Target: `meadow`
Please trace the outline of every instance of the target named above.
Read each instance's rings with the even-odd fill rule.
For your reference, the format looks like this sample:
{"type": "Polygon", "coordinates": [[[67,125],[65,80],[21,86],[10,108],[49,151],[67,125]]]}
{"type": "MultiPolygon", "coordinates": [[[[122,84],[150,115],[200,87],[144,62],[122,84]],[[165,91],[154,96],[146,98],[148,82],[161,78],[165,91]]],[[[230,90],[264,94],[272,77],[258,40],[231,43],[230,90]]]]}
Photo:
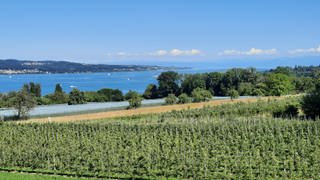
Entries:
{"type": "Polygon", "coordinates": [[[1,123],[0,128],[0,165],[2,170],[7,170],[86,177],[114,178],[119,179],[133,178],[152,179],[156,178],[199,179],[238,179],[302,178],[315,179],[320,176],[320,144],[319,135],[320,125],[319,121],[304,120],[285,113],[279,115],[279,108],[285,112],[286,107],[296,106],[300,98],[291,98],[245,103],[225,104],[219,106],[177,111],[167,113],[148,115],[142,115],[101,120],[72,123],[55,123],[31,124],[1,123]]]}

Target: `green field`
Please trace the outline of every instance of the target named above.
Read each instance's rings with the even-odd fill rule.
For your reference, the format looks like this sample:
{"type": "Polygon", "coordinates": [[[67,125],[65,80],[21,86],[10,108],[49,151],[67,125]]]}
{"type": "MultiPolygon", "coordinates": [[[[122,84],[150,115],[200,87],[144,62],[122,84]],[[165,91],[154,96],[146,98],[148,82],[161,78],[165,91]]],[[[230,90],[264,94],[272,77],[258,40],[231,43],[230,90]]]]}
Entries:
{"type": "Polygon", "coordinates": [[[14,173],[4,172],[0,172],[0,179],[3,180],[74,180],[78,178],[74,178],[59,176],[50,176],[46,175],[32,174],[14,173]]]}
{"type": "Polygon", "coordinates": [[[319,135],[320,121],[308,121],[282,114],[287,107],[297,104],[298,98],[289,98],[284,100],[261,101],[248,104],[242,103],[223,105],[216,107],[206,107],[201,109],[177,111],[155,115],[147,115],[79,123],[52,124],[24,124],[4,123],[0,125],[0,165],[2,169],[21,170],[25,172],[39,172],[71,175],[81,177],[124,178],[142,178],[146,179],[159,178],[174,178],[183,179],[187,178],[202,179],[272,179],[276,178],[303,179],[307,178],[316,179],[320,176],[320,142],[319,135]]]}

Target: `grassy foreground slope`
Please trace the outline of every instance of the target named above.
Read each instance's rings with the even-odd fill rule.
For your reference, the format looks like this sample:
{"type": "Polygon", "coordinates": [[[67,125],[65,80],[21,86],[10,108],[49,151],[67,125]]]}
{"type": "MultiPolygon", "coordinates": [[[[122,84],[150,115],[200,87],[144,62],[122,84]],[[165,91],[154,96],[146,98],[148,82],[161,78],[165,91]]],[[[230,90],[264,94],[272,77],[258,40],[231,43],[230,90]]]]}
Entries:
{"type": "Polygon", "coordinates": [[[72,175],[112,178],[183,178],[206,179],[269,179],[278,178],[301,179],[316,179],[320,176],[319,172],[320,166],[320,121],[303,121],[296,119],[271,117],[274,111],[296,103],[295,100],[278,100],[269,102],[261,101],[250,104],[240,103],[200,109],[179,111],[149,116],[141,116],[86,123],[75,123],[57,124],[53,123],[39,124],[22,124],[4,123],[0,125],[0,166],[18,170],[23,169],[40,172],[53,172],[72,175]]]}

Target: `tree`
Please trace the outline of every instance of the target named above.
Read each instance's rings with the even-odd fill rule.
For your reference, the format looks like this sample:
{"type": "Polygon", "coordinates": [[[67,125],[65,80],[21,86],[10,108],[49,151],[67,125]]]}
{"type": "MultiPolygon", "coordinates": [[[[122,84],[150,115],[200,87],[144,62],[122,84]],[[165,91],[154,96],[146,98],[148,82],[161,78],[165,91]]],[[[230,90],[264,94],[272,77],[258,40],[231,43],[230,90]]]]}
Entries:
{"type": "Polygon", "coordinates": [[[112,101],[123,101],[124,99],[124,97],[122,91],[118,89],[114,89],[112,92],[112,96],[111,97],[112,101]]]}
{"type": "Polygon", "coordinates": [[[268,94],[270,95],[279,96],[287,94],[293,89],[293,87],[292,83],[287,75],[281,74],[276,74],[272,73],[267,75],[265,85],[266,83],[268,94]]]}
{"type": "Polygon", "coordinates": [[[70,92],[69,97],[68,105],[82,104],[86,103],[85,97],[83,92],[82,92],[75,88],[72,88],[74,89],[70,92]]]}
{"type": "Polygon", "coordinates": [[[259,78],[261,74],[259,74],[255,68],[249,68],[245,69],[242,69],[242,71],[240,71],[240,74],[241,82],[245,83],[249,83],[253,85],[257,83],[259,78]]]}
{"type": "Polygon", "coordinates": [[[185,75],[185,76],[181,85],[182,91],[182,92],[190,95],[193,90],[197,88],[200,88],[205,89],[206,87],[206,80],[204,75],[202,74],[193,74],[191,75],[185,75]]]}
{"type": "Polygon", "coordinates": [[[145,90],[144,94],[143,95],[144,98],[149,99],[153,99],[158,98],[158,89],[156,85],[154,84],[149,84],[145,90]]]}
{"type": "Polygon", "coordinates": [[[296,92],[301,93],[302,93],[314,88],[314,85],[313,78],[309,77],[298,77],[300,78],[295,78],[294,80],[294,84],[296,92]]]}
{"type": "Polygon", "coordinates": [[[209,101],[212,97],[212,95],[210,91],[199,88],[197,88],[193,90],[191,94],[192,98],[193,98],[193,102],[200,102],[209,101]]]}
{"type": "Polygon", "coordinates": [[[29,92],[36,97],[41,97],[41,85],[39,84],[35,84],[34,82],[30,82],[29,85],[29,89],[30,87],[29,92]]]}
{"type": "Polygon", "coordinates": [[[139,93],[135,91],[130,90],[125,94],[125,98],[124,96],[125,100],[128,100],[134,98],[132,97],[140,96],[140,94],[139,93]]]}
{"type": "Polygon", "coordinates": [[[238,89],[239,85],[241,81],[242,69],[238,68],[234,68],[229,70],[223,75],[222,82],[224,86],[224,90],[223,88],[224,92],[225,90],[224,94],[227,94],[229,89],[238,89]]]}
{"type": "Polygon", "coordinates": [[[30,88],[29,84],[23,84],[23,86],[21,90],[27,93],[30,93],[30,88]]]}
{"type": "Polygon", "coordinates": [[[104,102],[105,100],[104,96],[103,95],[98,93],[99,92],[93,91],[85,91],[84,93],[86,100],[86,101],[91,102],[104,102]]]}
{"type": "Polygon", "coordinates": [[[189,103],[192,101],[191,99],[187,94],[183,93],[179,95],[178,98],[178,102],[176,103],[180,104],[184,104],[189,103]]]}
{"type": "Polygon", "coordinates": [[[171,104],[176,104],[177,102],[177,97],[173,94],[169,94],[165,99],[165,103],[168,104],[173,105],[171,104]]]}
{"type": "Polygon", "coordinates": [[[318,79],[314,89],[312,90],[303,97],[302,104],[302,109],[307,117],[310,118],[314,119],[318,117],[320,117],[320,79],[318,79]]]}
{"type": "Polygon", "coordinates": [[[47,98],[52,102],[50,103],[59,104],[67,103],[68,101],[68,96],[63,90],[60,84],[56,84],[54,93],[46,96],[46,98],[47,98]]]}
{"type": "Polygon", "coordinates": [[[23,89],[16,93],[16,95],[11,100],[11,106],[17,110],[17,115],[18,119],[27,118],[28,114],[28,112],[36,106],[36,102],[31,94],[25,91],[25,89],[23,89]]]}
{"type": "Polygon", "coordinates": [[[114,101],[122,101],[124,98],[122,92],[118,89],[103,88],[103,89],[98,90],[97,93],[103,98],[105,102],[114,101]]]}
{"type": "Polygon", "coordinates": [[[270,72],[281,74],[288,75],[286,76],[291,76],[292,74],[292,68],[288,67],[283,67],[279,66],[275,69],[270,70],[270,72]]]}
{"type": "Polygon", "coordinates": [[[22,88],[23,91],[32,95],[36,97],[41,97],[41,85],[39,84],[33,83],[35,82],[31,82],[28,84],[24,84],[22,88]]]}
{"type": "Polygon", "coordinates": [[[230,95],[231,100],[237,99],[239,96],[238,90],[237,92],[235,89],[231,89],[228,93],[229,97],[230,95]]]}
{"type": "Polygon", "coordinates": [[[113,90],[109,88],[104,88],[97,91],[97,93],[103,97],[103,101],[107,102],[112,101],[112,92],[113,90]]]}
{"type": "Polygon", "coordinates": [[[207,75],[206,82],[206,89],[210,91],[215,95],[221,95],[219,96],[223,95],[222,92],[221,88],[222,78],[222,73],[218,72],[212,72],[207,75]]]}
{"type": "Polygon", "coordinates": [[[251,95],[256,96],[264,96],[264,94],[261,89],[257,88],[255,88],[254,90],[253,88],[251,95]]]}
{"type": "Polygon", "coordinates": [[[250,83],[240,83],[239,86],[238,91],[241,96],[247,96],[252,95],[253,87],[254,86],[250,83]]]}
{"type": "Polygon", "coordinates": [[[16,97],[17,93],[18,92],[12,91],[9,92],[5,94],[2,94],[1,97],[1,107],[12,107],[12,99],[14,99],[16,97]]]}
{"type": "Polygon", "coordinates": [[[160,74],[157,79],[158,80],[159,88],[159,93],[162,97],[166,97],[169,94],[177,94],[179,91],[180,77],[178,73],[173,71],[168,71],[160,74]]]}
{"type": "Polygon", "coordinates": [[[266,84],[263,82],[259,82],[261,83],[257,83],[254,88],[252,92],[252,95],[257,96],[263,96],[268,95],[267,88],[266,84]]]}
{"type": "Polygon", "coordinates": [[[60,84],[56,84],[55,88],[55,92],[53,93],[64,93],[62,88],[60,84]]]}
{"type": "Polygon", "coordinates": [[[130,98],[128,102],[129,102],[128,110],[129,109],[134,109],[140,107],[142,104],[142,98],[139,96],[133,96],[132,98],[131,96],[131,100],[130,98]]]}

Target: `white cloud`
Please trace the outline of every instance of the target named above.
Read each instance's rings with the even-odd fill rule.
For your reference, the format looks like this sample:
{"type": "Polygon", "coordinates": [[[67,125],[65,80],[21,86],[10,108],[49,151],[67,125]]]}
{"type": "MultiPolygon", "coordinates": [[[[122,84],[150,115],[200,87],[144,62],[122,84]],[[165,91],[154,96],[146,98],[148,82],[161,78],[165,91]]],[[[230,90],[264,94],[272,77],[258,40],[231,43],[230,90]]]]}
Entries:
{"type": "Polygon", "coordinates": [[[202,54],[200,50],[194,49],[193,49],[189,51],[187,51],[185,52],[189,55],[198,55],[202,54]]]}
{"type": "Polygon", "coordinates": [[[289,53],[292,54],[301,54],[316,53],[320,53],[320,44],[318,47],[306,49],[300,49],[290,50],[289,53]]]}
{"type": "Polygon", "coordinates": [[[217,54],[227,56],[245,55],[251,56],[251,55],[255,56],[256,55],[273,55],[277,54],[277,49],[273,48],[274,49],[264,49],[266,50],[262,49],[252,48],[247,51],[230,50],[226,50],[217,54]]]}
{"type": "Polygon", "coordinates": [[[117,52],[116,55],[119,56],[127,56],[129,54],[125,52],[117,52]]]}
{"type": "Polygon", "coordinates": [[[166,56],[191,56],[202,55],[202,53],[201,51],[197,49],[185,50],[175,49],[171,49],[173,50],[158,50],[154,52],[138,53],[121,52],[111,53],[107,53],[107,56],[110,57],[142,57],[155,56],[159,57],[166,56]]]}
{"type": "Polygon", "coordinates": [[[172,49],[170,52],[171,55],[176,56],[183,55],[184,53],[184,51],[177,49],[172,49]]]}
{"type": "Polygon", "coordinates": [[[200,50],[196,49],[187,50],[173,49],[169,51],[164,51],[168,53],[163,53],[163,55],[179,56],[191,56],[200,55],[202,54],[200,50]]]}
{"type": "Polygon", "coordinates": [[[158,50],[156,53],[157,56],[163,56],[168,54],[169,53],[165,50],[158,50]]]}

